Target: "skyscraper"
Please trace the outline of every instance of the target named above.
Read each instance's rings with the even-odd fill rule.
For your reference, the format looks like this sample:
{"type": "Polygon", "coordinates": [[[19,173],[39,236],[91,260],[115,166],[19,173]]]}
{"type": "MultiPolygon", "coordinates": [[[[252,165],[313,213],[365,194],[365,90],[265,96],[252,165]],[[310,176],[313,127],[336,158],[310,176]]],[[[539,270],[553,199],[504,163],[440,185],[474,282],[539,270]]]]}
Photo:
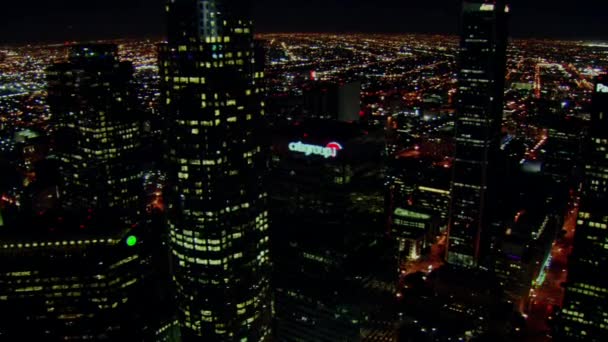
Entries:
{"type": "Polygon", "coordinates": [[[121,211],[123,219],[134,222],[141,205],[140,200],[142,171],[136,160],[140,145],[141,121],[134,107],[135,94],[132,83],[133,67],[131,63],[118,60],[118,50],[116,45],[107,44],[92,44],[88,45],[73,45],[70,50],[68,62],[53,65],[47,71],[49,102],[53,115],[52,121],[54,129],[55,151],[60,161],[60,169],[62,185],[59,190],[65,208],[111,208],[121,211]]]}
{"type": "Polygon", "coordinates": [[[496,181],[496,175],[493,171],[493,161],[499,149],[505,77],[508,8],[504,0],[494,1],[468,0],[463,2],[458,79],[458,98],[456,106],[457,117],[456,128],[456,148],[452,186],[452,197],[450,210],[447,261],[452,264],[468,267],[475,267],[479,264],[488,245],[486,236],[493,199],[493,187],[496,181]]]}
{"type": "Polygon", "coordinates": [[[16,201],[11,201],[16,207],[9,221],[4,225],[0,239],[0,263],[3,271],[0,281],[0,311],[2,315],[0,334],[6,340],[150,340],[164,324],[165,308],[161,304],[154,266],[157,262],[152,252],[158,250],[158,232],[150,232],[138,216],[142,190],[141,173],[136,157],[140,140],[140,121],[133,107],[131,82],[133,71],[130,63],[118,61],[116,45],[72,45],[67,62],[54,65],[47,70],[49,102],[53,116],[55,152],[60,161],[60,203],[56,203],[57,197],[36,189],[41,177],[33,179],[31,205],[20,206],[16,201]],[[154,306],[144,308],[151,298],[155,299],[154,306]]]}
{"type": "Polygon", "coordinates": [[[569,259],[569,271],[558,335],[561,340],[604,341],[608,339],[608,279],[597,272],[608,267],[608,201],[608,120],[608,74],[598,77],[592,103],[592,121],[584,157],[584,180],[572,254],[569,259]]]}
{"type": "Polygon", "coordinates": [[[264,171],[267,167],[260,129],[264,108],[261,80],[263,74],[256,66],[255,47],[248,1],[196,0],[174,0],[167,3],[168,27],[168,43],[159,46],[161,88],[168,124],[168,132],[166,140],[169,180],[171,189],[168,202],[170,239],[173,262],[173,276],[184,341],[266,341],[270,336],[270,303],[267,194],[263,184],[264,171]]]}
{"type": "Polygon", "coordinates": [[[324,120],[308,120],[278,127],[272,136],[273,140],[271,164],[271,218],[273,223],[271,234],[273,257],[273,279],[275,318],[275,340],[280,341],[360,341],[365,330],[371,327],[379,316],[390,316],[389,306],[393,299],[392,278],[395,267],[388,260],[393,260],[389,245],[383,237],[383,195],[372,184],[379,186],[381,140],[377,134],[365,131],[358,124],[324,120]],[[387,283],[389,290],[382,294],[382,285],[387,283]]]}

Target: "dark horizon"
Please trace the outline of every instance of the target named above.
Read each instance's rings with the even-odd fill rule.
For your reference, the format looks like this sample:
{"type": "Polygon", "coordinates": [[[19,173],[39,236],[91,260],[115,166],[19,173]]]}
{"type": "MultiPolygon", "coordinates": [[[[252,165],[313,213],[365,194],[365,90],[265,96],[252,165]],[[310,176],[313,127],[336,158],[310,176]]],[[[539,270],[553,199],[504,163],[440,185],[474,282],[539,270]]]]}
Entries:
{"type": "MultiPolygon", "coordinates": [[[[367,2],[356,0],[332,0],[322,1],[314,0],[303,3],[286,2],[275,0],[259,0],[254,3],[253,15],[258,33],[321,32],[327,33],[456,34],[458,29],[459,0],[431,0],[420,3],[407,4],[394,0],[386,0],[380,9],[367,2]]],[[[72,0],[66,0],[51,4],[45,1],[34,0],[28,2],[7,4],[0,17],[0,45],[21,45],[34,43],[129,38],[135,39],[140,38],[161,37],[165,36],[164,0],[108,0],[102,3],[84,3],[72,0]]],[[[576,40],[608,40],[608,34],[602,24],[603,14],[608,13],[608,4],[589,0],[580,0],[575,7],[570,4],[545,0],[537,0],[532,4],[523,0],[512,0],[511,38],[538,38],[576,40]]]]}
{"type": "MultiPolygon", "coordinates": [[[[70,46],[76,44],[101,43],[112,43],[122,41],[136,41],[140,40],[161,41],[166,41],[166,36],[158,35],[154,36],[150,35],[145,35],[139,36],[134,35],[130,36],[123,36],[86,38],[78,40],[55,40],[5,43],[0,45],[0,47],[19,47],[43,45],[53,46],[58,45],[63,45],[70,46]]],[[[255,32],[255,35],[288,34],[299,34],[322,35],[338,34],[345,35],[386,35],[403,36],[407,35],[436,36],[451,37],[455,39],[459,38],[458,34],[454,32],[353,32],[309,31],[266,31],[264,32],[255,32]]],[[[532,41],[539,40],[555,41],[574,42],[578,41],[585,42],[608,43],[608,39],[582,38],[573,37],[565,38],[547,36],[543,37],[532,36],[528,37],[516,37],[510,36],[508,41],[517,40],[528,40],[532,41]]]]}

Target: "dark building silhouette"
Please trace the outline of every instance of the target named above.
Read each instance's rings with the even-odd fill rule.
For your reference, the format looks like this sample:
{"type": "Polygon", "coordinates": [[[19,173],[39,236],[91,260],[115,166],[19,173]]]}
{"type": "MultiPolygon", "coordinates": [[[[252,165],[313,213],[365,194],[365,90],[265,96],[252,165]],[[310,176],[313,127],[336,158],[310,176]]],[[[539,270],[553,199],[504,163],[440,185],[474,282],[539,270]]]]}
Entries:
{"type": "Polygon", "coordinates": [[[493,170],[500,145],[500,136],[502,119],[507,37],[507,16],[508,8],[504,1],[479,1],[464,1],[462,13],[460,51],[458,66],[458,97],[456,105],[457,118],[456,125],[456,147],[452,185],[452,196],[449,221],[449,235],[447,261],[452,264],[468,267],[475,267],[479,265],[488,247],[487,236],[495,193],[493,192],[497,174],[493,170]]]}
{"type": "Polygon", "coordinates": [[[426,276],[422,273],[415,273],[408,276],[405,280],[406,286],[403,290],[400,312],[405,318],[400,330],[399,341],[448,341],[469,340],[473,341],[508,340],[516,340],[513,331],[514,325],[512,305],[506,301],[498,280],[489,272],[479,269],[466,269],[449,265],[445,265],[426,276]]]}
{"type": "MultiPolygon", "coordinates": [[[[3,317],[0,332],[3,340],[56,341],[60,340],[163,341],[162,336],[173,330],[171,306],[159,268],[166,256],[159,247],[161,236],[140,214],[143,187],[137,154],[141,142],[139,117],[133,108],[131,82],[133,71],[130,63],[118,61],[116,45],[87,44],[71,46],[68,62],[56,64],[48,69],[49,101],[53,117],[54,151],[59,162],[60,177],[53,177],[53,162],[36,171],[37,175],[26,188],[28,195],[26,200],[8,202],[11,206],[0,233],[0,259],[2,266],[0,281],[0,311],[3,317]],[[60,187],[60,196],[55,196],[54,186],[60,187]]],[[[35,154],[27,159],[38,160],[35,154]]]]}
{"type": "Polygon", "coordinates": [[[270,274],[267,195],[263,180],[266,167],[266,149],[263,145],[261,126],[264,113],[262,73],[258,68],[249,1],[219,1],[178,0],[167,2],[168,30],[168,43],[159,46],[159,57],[162,99],[167,120],[166,151],[168,166],[168,209],[173,275],[183,341],[267,341],[270,337],[271,302],[269,278],[270,274]]]}
{"type": "Polygon", "coordinates": [[[119,61],[117,45],[96,44],[94,45],[75,45],[70,48],[68,62],[54,65],[47,70],[49,102],[53,116],[52,121],[54,129],[55,153],[60,162],[61,183],[59,187],[63,205],[67,208],[112,208],[121,212],[123,218],[133,222],[140,210],[141,181],[142,173],[140,166],[137,162],[141,139],[141,119],[136,112],[134,98],[135,93],[132,86],[133,68],[131,63],[119,61]]]}
{"type": "Polygon", "coordinates": [[[159,322],[157,315],[161,308],[157,305],[149,307],[149,298],[155,298],[150,280],[152,272],[149,236],[144,228],[125,224],[114,211],[98,210],[73,211],[51,210],[44,213],[34,214],[23,212],[18,222],[6,225],[0,234],[0,309],[2,321],[0,325],[0,336],[7,341],[25,340],[46,341],[75,340],[115,341],[119,340],[146,341],[155,335],[155,328],[159,322]]]}
{"type": "Polygon", "coordinates": [[[303,109],[307,118],[327,119],[331,119],[343,121],[355,121],[359,120],[361,83],[359,82],[353,82],[345,84],[323,81],[312,81],[304,86],[303,91],[303,109]]]}
{"type": "Polygon", "coordinates": [[[555,237],[559,222],[554,215],[548,214],[544,216],[538,214],[533,216],[523,211],[518,212],[514,221],[509,223],[497,245],[497,251],[494,262],[494,269],[495,273],[503,285],[507,298],[514,302],[521,300],[529,295],[531,287],[543,282],[546,275],[546,268],[550,260],[551,247],[555,237]]]}
{"type": "Polygon", "coordinates": [[[603,75],[597,78],[596,87],[592,102],[592,120],[584,154],[584,175],[583,188],[572,253],[569,259],[569,270],[565,296],[558,329],[559,341],[604,341],[608,339],[608,279],[599,273],[608,266],[608,195],[608,111],[608,75],[603,75]]]}
{"type": "Polygon", "coordinates": [[[271,170],[272,220],[271,238],[274,272],[276,341],[359,341],[365,337],[362,332],[372,330],[383,336],[391,335],[390,326],[372,326],[381,317],[391,319],[390,303],[394,302],[393,281],[395,265],[391,264],[394,255],[383,236],[383,201],[380,170],[382,144],[381,134],[365,131],[355,124],[326,120],[310,120],[279,127],[273,135],[271,170]]]}

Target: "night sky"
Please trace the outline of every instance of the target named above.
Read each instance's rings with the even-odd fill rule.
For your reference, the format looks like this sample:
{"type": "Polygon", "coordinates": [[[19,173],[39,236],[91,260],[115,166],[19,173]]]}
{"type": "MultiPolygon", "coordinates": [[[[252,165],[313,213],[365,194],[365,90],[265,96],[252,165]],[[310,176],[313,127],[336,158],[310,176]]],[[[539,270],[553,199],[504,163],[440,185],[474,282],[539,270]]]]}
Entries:
{"type": "MultiPolygon", "coordinates": [[[[258,32],[386,32],[457,33],[459,0],[307,0],[254,0],[254,17],[258,32]]],[[[140,37],[161,38],[164,32],[164,0],[16,0],[4,1],[0,9],[0,43],[23,43],[27,42],[80,40],[125,37],[140,37]]],[[[600,0],[553,1],[547,0],[511,0],[513,11],[511,31],[513,37],[549,37],[573,39],[608,39],[608,1],[600,0]]]]}

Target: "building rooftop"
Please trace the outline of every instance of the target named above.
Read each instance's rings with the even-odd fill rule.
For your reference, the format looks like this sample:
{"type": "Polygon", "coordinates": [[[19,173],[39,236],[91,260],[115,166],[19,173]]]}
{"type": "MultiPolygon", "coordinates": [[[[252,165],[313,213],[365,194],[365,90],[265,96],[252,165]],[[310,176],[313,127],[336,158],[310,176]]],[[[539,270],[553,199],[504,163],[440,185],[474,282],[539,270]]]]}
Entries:
{"type": "Polygon", "coordinates": [[[69,58],[70,62],[74,63],[89,62],[93,61],[98,62],[106,61],[108,62],[112,62],[117,59],[118,51],[117,45],[113,44],[78,44],[70,46],[69,54],[69,58]]]}
{"type": "Polygon", "coordinates": [[[49,246],[60,245],[64,242],[78,244],[77,241],[114,244],[120,241],[129,235],[136,226],[128,226],[118,218],[120,214],[106,210],[102,211],[90,209],[81,211],[70,211],[59,209],[45,210],[32,215],[22,214],[15,220],[0,226],[0,242],[0,248],[8,248],[23,244],[36,244],[42,247],[41,243],[49,246]]]}

